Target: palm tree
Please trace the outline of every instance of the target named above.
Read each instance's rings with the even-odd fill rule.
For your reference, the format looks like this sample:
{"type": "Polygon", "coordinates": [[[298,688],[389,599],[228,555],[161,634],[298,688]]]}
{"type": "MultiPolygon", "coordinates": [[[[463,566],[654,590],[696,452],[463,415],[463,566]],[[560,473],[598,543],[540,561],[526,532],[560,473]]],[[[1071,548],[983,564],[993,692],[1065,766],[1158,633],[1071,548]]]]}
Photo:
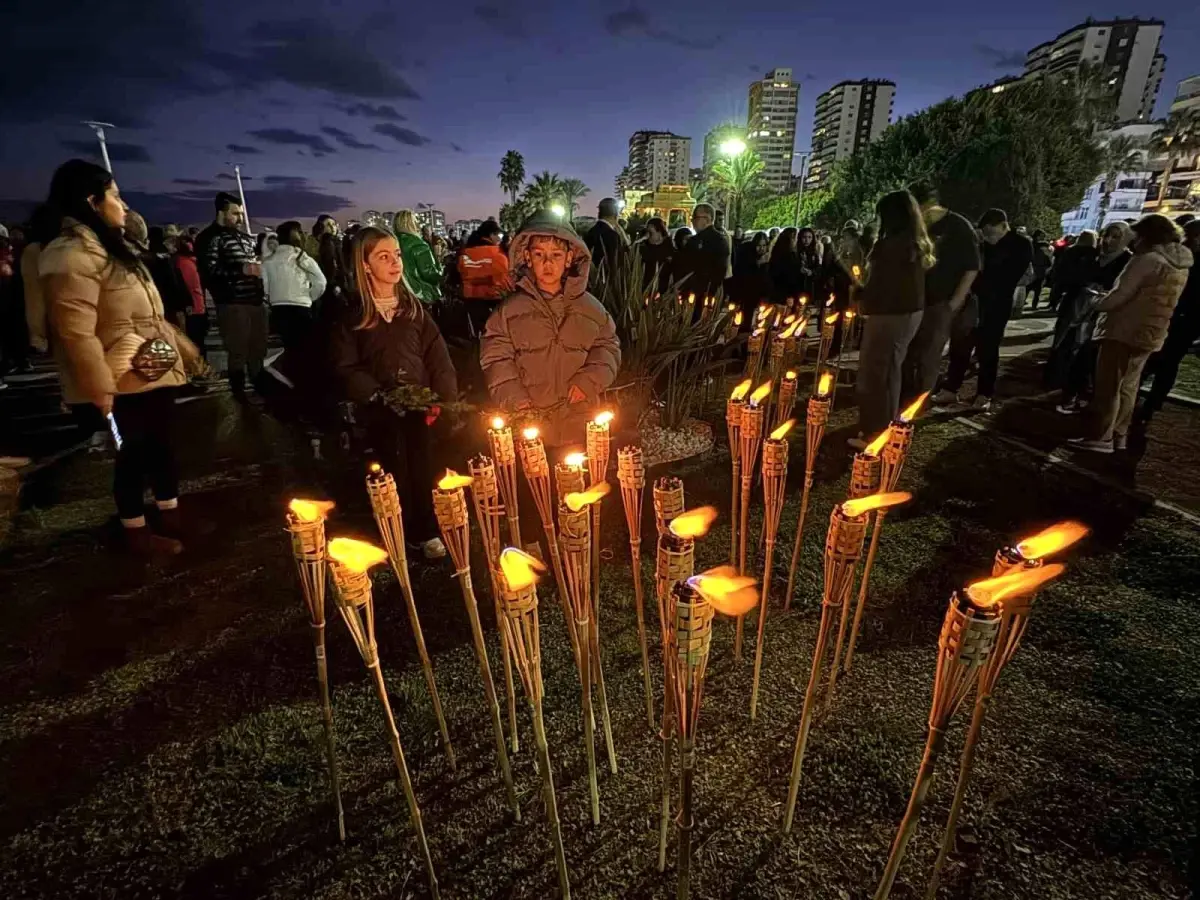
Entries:
{"type": "Polygon", "coordinates": [[[763,161],[752,151],[748,150],[734,157],[720,160],[713,165],[712,174],[709,183],[709,190],[726,194],[731,212],[727,217],[727,227],[732,230],[738,226],[742,206],[745,199],[764,190],[764,185],[761,175],[764,168],[763,161]]]}
{"type": "Polygon", "coordinates": [[[524,158],[518,151],[510,150],[503,156],[498,177],[504,190],[509,194],[511,202],[515,203],[519,192],[524,183],[525,177],[524,158]]]}
{"type": "Polygon", "coordinates": [[[1151,137],[1148,149],[1151,154],[1166,157],[1166,166],[1161,176],[1156,204],[1156,209],[1160,210],[1165,199],[1171,175],[1177,161],[1184,156],[1200,150],[1200,113],[1195,110],[1183,110],[1169,115],[1163,127],[1151,137]]]}
{"type": "Polygon", "coordinates": [[[534,176],[533,181],[525,187],[524,199],[535,210],[547,209],[556,202],[565,203],[563,181],[559,176],[546,170],[539,174],[534,176]]]}
{"type": "Polygon", "coordinates": [[[569,178],[561,181],[561,195],[565,202],[568,220],[573,221],[575,209],[578,201],[588,194],[590,190],[580,179],[569,178]]]}
{"type": "Polygon", "coordinates": [[[1143,140],[1125,135],[1116,135],[1103,146],[1103,164],[1104,168],[1099,211],[1098,227],[1102,230],[1107,212],[1111,202],[1111,195],[1117,186],[1118,179],[1122,173],[1138,170],[1143,167],[1144,151],[1145,144],[1143,140]]]}

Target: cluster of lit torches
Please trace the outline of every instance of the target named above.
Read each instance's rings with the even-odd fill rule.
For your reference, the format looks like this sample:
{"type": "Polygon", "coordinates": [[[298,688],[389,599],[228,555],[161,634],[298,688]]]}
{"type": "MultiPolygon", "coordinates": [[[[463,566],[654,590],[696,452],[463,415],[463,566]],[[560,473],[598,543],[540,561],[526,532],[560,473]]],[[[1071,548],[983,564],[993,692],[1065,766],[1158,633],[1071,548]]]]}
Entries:
{"type": "MultiPolygon", "coordinates": [[[[601,822],[593,700],[599,704],[610,771],[618,771],[600,650],[600,511],[608,493],[612,413],[601,413],[586,426],[586,453],[571,454],[552,468],[536,427],[525,428],[516,442],[506,421],[495,417],[487,431],[490,453],[468,461],[469,476],[447,471],[433,489],[434,511],[462,593],[493,730],[496,761],[514,819],[522,819],[508,754],[519,752],[516,687],[519,682],[530,708],[545,804],[562,897],[571,895],[544,720],[537,584],[546,567],[521,547],[517,463],[528,483],[550,553],[550,565],[579,679],[591,818],[601,822]],[[499,697],[491,671],[471,573],[468,487],[483,545],[499,633],[510,732],[506,743],[499,697]],[[511,545],[505,549],[500,531],[506,523],[511,545]]],[[[741,661],[745,615],[758,608],[749,717],[757,717],[772,569],[785,496],[797,376],[788,366],[803,361],[794,343],[806,320],[793,317],[771,342],[768,379],[754,389],[754,377],[762,367],[762,345],[726,404],[732,475],[729,565],[695,575],[695,545],[719,514],[710,506],[686,512],[682,480],[662,476],[651,487],[657,539],[654,583],[663,669],[661,716],[656,715],[642,580],[642,514],[647,475],[640,446],[619,448],[616,469],[629,539],[647,721],[660,732],[662,755],[658,868],[665,872],[672,809],[677,828],[677,896],[689,896],[697,734],[715,611],[735,619],[734,660],[741,661]],[[756,471],[761,477],[764,510],[762,578],[755,577],[748,547],[749,512],[756,471]]],[[[327,569],[338,610],[375,682],[397,771],[434,898],[438,896],[437,878],[380,666],[369,568],[389,561],[401,588],[448,766],[457,765],[409,578],[399,497],[393,477],[373,463],[365,482],[384,548],[342,537],[326,542],[325,521],[332,503],[292,500],[286,521],[314,636],[329,778],[342,840],[345,833],[325,657],[324,608],[327,569]]],[[[977,703],[961,761],[959,781],[929,893],[931,899],[953,839],[986,709],[1000,673],[1019,645],[1036,588],[1063,570],[1042,560],[1084,536],[1086,528],[1066,522],[997,554],[991,578],[952,596],[942,629],[925,754],[875,900],[887,898],[921,811],[949,721],[975,687],[977,703]]],[[[840,670],[849,673],[883,521],[888,511],[912,495],[896,491],[923,396],[853,459],[849,498],[832,509],[826,534],[821,615],[797,732],[783,825],[785,834],[792,828],[807,741],[822,698],[829,710],[840,670]],[[869,529],[872,533],[853,614],[850,606],[869,529]]],[[[829,413],[835,376],[822,368],[827,351],[825,319],[814,388],[806,409],[804,477],[784,609],[791,603],[815,465],[829,413]]]]}

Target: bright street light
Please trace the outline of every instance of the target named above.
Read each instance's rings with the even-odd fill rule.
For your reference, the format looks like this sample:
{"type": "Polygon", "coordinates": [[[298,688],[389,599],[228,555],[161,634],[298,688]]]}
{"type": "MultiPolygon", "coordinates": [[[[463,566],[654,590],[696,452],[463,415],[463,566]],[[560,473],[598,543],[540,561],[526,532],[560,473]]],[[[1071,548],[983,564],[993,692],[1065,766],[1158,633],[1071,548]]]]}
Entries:
{"type": "Polygon", "coordinates": [[[556,217],[561,218],[565,216],[566,212],[565,208],[560,204],[555,204],[551,205],[550,210],[556,217]]]}
{"type": "Polygon", "coordinates": [[[747,148],[746,142],[739,138],[734,137],[723,141],[720,146],[721,153],[725,156],[730,157],[734,157],[743,153],[747,148]]]}
{"type": "Polygon", "coordinates": [[[622,199],[618,201],[618,209],[623,211],[626,206],[626,201],[622,199]]]}

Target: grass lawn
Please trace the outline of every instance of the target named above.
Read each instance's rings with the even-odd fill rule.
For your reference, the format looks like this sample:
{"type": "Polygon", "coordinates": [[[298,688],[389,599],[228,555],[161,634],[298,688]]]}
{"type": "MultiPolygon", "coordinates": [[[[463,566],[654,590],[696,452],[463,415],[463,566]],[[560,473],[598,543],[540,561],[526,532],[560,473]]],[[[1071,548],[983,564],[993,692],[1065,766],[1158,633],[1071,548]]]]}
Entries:
{"type": "Polygon", "coordinates": [[[1194,352],[1188,354],[1181,363],[1174,391],[1194,397],[1200,398],[1200,358],[1194,352]]]}
{"type": "MultiPolygon", "coordinates": [[[[1194,781],[1194,751],[1200,740],[1199,556],[1196,529],[948,420],[921,422],[901,485],[916,497],[886,521],[860,652],[830,711],[812,730],[793,834],[779,834],[791,754],[819,616],[820,555],[830,507],[846,494],[850,410],[837,413],[818,464],[797,601],[788,615],[780,609],[788,552],[778,553],[758,721],[747,716],[752,664],[732,661],[732,622],[717,621],[699,735],[693,897],[855,899],[873,893],[921,756],[941,618],[952,590],[988,571],[995,549],[1058,518],[1082,518],[1095,533],[1070,556],[1068,574],[1041,594],[1023,646],[1000,680],[942,898],[1181,898],[1187,895],[1199,813],[1194,781]]],[[[272,450],[268,433],[257,451],[221,460],[226,475],[200,482],[196,505],[222,524],[206,545],[171,567],[138,569],[114,562],[102,539],[105,466],[87,459],[66,475],[58,506],[23,520],[13,545],[1,558],[8,586],[0,653],[0,889],[5,897],[361,898],[427,896],[426,884],[368,676],[336,614],[329,621],[330,669],[348,840],[338,844],[326,779],[308,625],[282,529],[282,501],[315,478],[272,450]]],[[[453,775],[445,764],[397,584],[387,572],[375,576],[380,654],[445,898],[549,898],[558,894],[527,709],[521,701],[520,750],[512,759],[524,821],[513,823],[494,762],[491,731],[460,595],[448,565],[414,567],[415,589],[460,767],[453,775]]],[[[656,872],[660,743],[646,722],[625,527],[615,494],[605,505],[602,644],[620,772],[608,773],[598,728],[602,825],[591,826],[578,685],[552,581],[542,589],[541,621],[547,728],[574,896],[584,899],[674,897],[674,867],[656,872]]],[[[899,899],[922,895],[950,799],[967,715],[957,718],[924,816],[893,893],[899,899]]],[[[724,514],[696,554],[702,569],[727,558],[728,458],[720,451],[670,468],[685,479],[689,506],[713,502],[724,514]]],[[[329,532],[372,536],[361,491],[344,498],[329,532]]],[[[796,442],[781,547],[790,548],[799,497],[801,439],[796,442]]],[[[486,578],[475,578],[495,672],[502,683],[486,578]]],[[[659,652],[651,649],[656,695],[661,696],[659,652]]],[[[653,560],[647,540],[645,576],[649,600],[653,560]]]]}

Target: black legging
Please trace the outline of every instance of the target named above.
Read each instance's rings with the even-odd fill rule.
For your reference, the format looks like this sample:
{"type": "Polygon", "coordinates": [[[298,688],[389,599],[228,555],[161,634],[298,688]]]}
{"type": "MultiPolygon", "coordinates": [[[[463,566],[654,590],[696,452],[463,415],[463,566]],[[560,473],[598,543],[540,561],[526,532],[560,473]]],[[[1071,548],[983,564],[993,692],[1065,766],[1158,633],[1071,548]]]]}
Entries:
{"type": "Polygon", "coordinates": [[[439,535],[433,507],[432,490],[434,483],[431,446],[431,428],[425,424],[425,414],[419,410],[400,416],[380,404],[366,404],[359,407],[359,418],[363,423],[375,457],[395,479],[402,509],[406,542],[421,544],[439,535]]]}
{"type": "Polygon", "coordinates": [[[313,316],[310,308],[300,305],[273,305],[270,310],[270,329],[281,338],[285,350],[300,346],[307,338],[313,324],[313,316]]]}
{"type": "Polygon", "coordinates": [[[117,395],[114,402],[113,415],[122,439],[122,446],[117,455],[114,473],[114,493],[119,514],[122,519],[134,519],[144,514],[144,492],[148,481],[156,500],[163,501],[176,499],[178,495],[178,477],[172,435],[175,412],[176,388],[160,387],[138,393],[117,395]]]}
{"type": "Polygon", "coordinates": [[[1173,321],[1162,349],[1150,357],[1144,371],[1143,378],[1152,377],[1153,381],[1144,405],[1144,412],[1153,413],[1161,409],[1176,381],[1180,365],[1200,336],[1200,321],[1184,320],[1179,323],[1173,321]]]}

